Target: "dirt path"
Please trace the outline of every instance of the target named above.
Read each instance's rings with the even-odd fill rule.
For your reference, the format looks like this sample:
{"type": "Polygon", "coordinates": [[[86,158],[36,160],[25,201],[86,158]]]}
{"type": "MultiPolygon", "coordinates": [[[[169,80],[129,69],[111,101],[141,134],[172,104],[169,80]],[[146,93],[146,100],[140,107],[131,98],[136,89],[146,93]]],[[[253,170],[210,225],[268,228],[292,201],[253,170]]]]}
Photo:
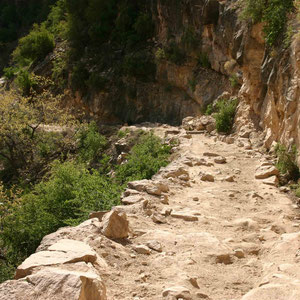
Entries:
{"type": "Polygon", "coordinates": [[[247,150],[234,144],[227,144],[201,134],[188,139],[183,138],[178,158],[162,172],[154,177],[153,182],[166,182],[170,189],[168,193],[169,204],[162,204],[160,197],[151,196],[145,193],[140,193],[147,201],[127,206],[126,209],[132,233],[131,237],[126,245],[117,247],[114,254],[106,257],[111,269],[103,278],[107,288],[108,299],[148,299],[194,299],[235,300],[240,299],[262,300],[266,299],[295,300],[300,299],[300,283],[299,248],[300,244],[299,221],[299,211],[292,204],[289,198],[276,187],[265,184],[263,180],[254,179],[256,170],[267,159],[256,150],[247,150]],[[184,176],[165,178],[168,170],[177,170],[181,167],[189,173],[189,179],[184,176]],[[226,163],[215,163],[215,157],[209,155],[218,154],[226,159],[226,163]],[[209,173],[214,177],[214,182],[201,180],[201,176],[209,173]],[[212,166],[203,166],[210,163],[212,166]]]}

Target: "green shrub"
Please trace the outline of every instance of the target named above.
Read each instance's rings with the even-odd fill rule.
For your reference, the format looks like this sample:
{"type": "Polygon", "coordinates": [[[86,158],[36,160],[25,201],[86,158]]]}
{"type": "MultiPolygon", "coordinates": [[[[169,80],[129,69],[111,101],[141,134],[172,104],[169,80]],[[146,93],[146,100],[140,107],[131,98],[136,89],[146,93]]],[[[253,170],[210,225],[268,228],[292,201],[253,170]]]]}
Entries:
{"type": "Polygon", "coordinates": [[[152,37],[154,29],[154,27],[151,16],[147,14],[141,13],[137,18],[133,26],[140,40],[146,40],[152,37]]]}
{"type": "Polygon", "coordinates": [[[20,39],[18,45],[16,49],[13,53],[13,57],[14,61],[18,63],[21,66],[25,66],[30,64],[30,63],[38,61],[44,59],[46,55],[53,51],[55,44],[53,35],[43,26],[39,26],[35,24],[32,29],[28,35],[20,39]]]}
{"type": "Polygon", "coordinates": [[[50,179],[43,181],[34,188],[33,192],[23,196],[20,200],[10,207],[7,207],[8,212],[1,220],[1,239],[9,258],[14,253],[22,259],[34,252],[43,237],[63,226],[70,225],[75,225],[87,218],[88,213],[93,210],[108,210],[114,205],[119,204],[120,190],[118,186],[113,184],[104,176],[95,171],[91,173],[81,165],[73,162],[57,163],[52,168],[50,179]]]}
{"type": "Polygon", "coordinates": [[[13,79],[17,72],[18,71],[17,68],[11,67],[6,67],[8,68],[4,68],[3,71],[4,73],[3,74],[6,79],[9,80],[13,79]]]}
{"type": "Polygon", "coordinates": [[[234,88],[240,85],[239,84],[238,78],[236,74],[234,74],[230,76],[229,79],[231,86],[234,88]]]}
{"type": "Polygon", "coordinates": [[[275,148],[275,153],[277,157],[277,161],[276,166],[282,175],[284,175],[287,179],[288,180],[297,180],[300,176],[299,169],[296,162],[297,156],[297,151],[296,146],[294,146],[288,151],[285,146],[278,143],[275,148]]]}
{"type": "Polygon", "coordinates": [[[218,132],[229,134],[231,132],[233,124],[234,124],[234,119],[238,102],[237,99],[233,99],[235,100],[222,100],[220,101],[216,104],[217,112],[215,115],[216,123],[216,128],[218,132]]]}
{"type": "Polygon", "coordinates": [[[32,75],[26,70],[20,70],[17,76],[16,81],[18,88],[22,91],[23,95],[27,96],[31,93],[31,89],[36,85],[36,83],[32,75]]]}
{"type": "Polygon", "coordinates": [[[272,46],[279,41],[279,37],[283,34],[286,28],[287,20],[287,16],[290,11],[294,8],[293,0],[271,0],[267,1],[261,0],[244,0],[243,3],[244,9],[241,17],[247,18],[251,18],[255,22],[265,22],[264,28],[265,38],[268,45],[272,46]]]}
{"type": "Polygon", "coordinates": [[[87,89],[87,84],[89,77],[89,71],[88,71],[83,63],[80,62],[74,66],[72,71],[71,74],[71,86],[73,90],[74,91],[78,90],[82,92],[85,92],[87,89]]]}
{"type": "Polygon", "coordinates": [[[155,56],[157,60],[162,60],[166,59],[166,55],[164,49],[160,48],[159,47],[155,53],[155,56]]]}
{"type": "Polygon", "coordinates": [[[144,79],[153,78],[155,74],[156,70],[156,66],[147,52],[142,51],[136,53],[127,55],[124,60],[123,67],[123,72],[127,75],[137,77],[140,79],[144,79]]]}
{"type": "Polygon", "coordinates": [[[184,51],[185,50],[180,49],[178,45],[174,41],[170,43],[164,50],[166,58],[166,59],[175,64],[180,65],[184,63],[186,59],[186,55],[184,51]]]}
{"type": "Polygon", "coordinates": [[[80,130],[78,134],[78,147],[77,145],[79,156],[79,160],[82,162],[88,163],[95,159],[100,153],[103,150],[107,143],[106,138],[99,133],[97,124],[94,122],[89,123],[91,124],[86,125],[82,128],[80,130]]]}
{"type": "Polygon", "coordinates": [[[198,42],[195,31],[193,27],[186,27],[181,39],[181,41],[186,48],[189,49],[195,49],[198,44],[198,42]]]}
{"type": "Polygon", "coordinates": [[[208,53],[199,53],[197,57],[197,61],[199,66],[205,68],[210,68],[211,66],[208,55],[206,54],[208,53]]]}
{"type": "Polygon", "coordinates": [[[144,179],[150,179],[162,166],[166,166],[168,163],[168,158],[170,154],[171,147],[166,145],[162,144],[161,140],[152,133],[144,134],[137,143],[132,149],[127,159],[127,163],[119,166],[116,170],[116,177],[117,181],[121,184],[126,184],[128,181],[144,179]]]}
{"type": "Polygon", "coordinates": [[[210,115],[214,112],[213,105],[212,104],[208,104],[206,107],[204,114],[206,115],[210,115]]]}
{"type": "Polygon", "coordinates": [[[130,131],[128,128],[124,131],[123,130],[119,130],[117,136],[119,137],[117,138],[122,138],[126,136],[130,131]]]}

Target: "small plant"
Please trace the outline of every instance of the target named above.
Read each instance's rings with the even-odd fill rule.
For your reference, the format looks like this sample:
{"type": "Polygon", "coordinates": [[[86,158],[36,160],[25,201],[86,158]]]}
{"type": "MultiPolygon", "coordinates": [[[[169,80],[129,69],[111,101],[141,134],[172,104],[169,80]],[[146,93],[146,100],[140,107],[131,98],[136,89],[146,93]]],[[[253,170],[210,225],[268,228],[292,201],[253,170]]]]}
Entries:
{"type": "Polygon", "coordinates": [[[184,51],[181,49],[179,47],[176,43],[176,42],[173,41],[168,45],[164,51],[165,51],[166,59],[175,64],[180,65],[184,63],[186,59],[186,55],[184,51]]]}
{"type": "Polygon", "coordinates": [[[275,152],[277,157],[277,161],[276,166],[282,175],[288,180],[297,180],[300,176],[299,169],[296,162],[297,154],[297,150],[295,145],[289,150],[283,145],[282,145],[278,143],[275,148],[275,152]]]}
{"type": "Polygon", "coordinates": [[[204,114],[206,115],[210,115],[214,112],[213,107],[213,105],[212,104],[208,104],[206,107],[204,114]]]}
{"type": "Polygon", "coordinates": [[[240,85],[239,84],[238,78],[236,74],[234,74],[230,76],[229,80],[232,87],[235,88],[240,85]]]}
{"type": "Polygon", "coordinates": [[[199,66],[203,68],[210,68],[211,66],[207,53],[199,53],[197,57],[197,61],[199,66]]]}
{"type": "Polygon", "coordinates": [[[123,138],[131,131],[127,128],[124,130],[119,130],[117,135],[119,139],[120,138],[123,138]]]}
{"type": "Polygon", "coordinates": [[[216,105],[217,112],[215,116],[216,122],[216,128],[218,132],[229,134],[231,131],[234,123],[234,119],[238,102],[237,98],[232,100],[220,100],[216,105]]]}
{"type": "Polygon", "coordinates": [[[33,76],[26,70],[20,70],[20,71],[16,79],[16,81],[17,85],[22,92],[24,96],[26,96],[30,95],[32,89],[35,85],[36,83],[33,76]]]}
{"type": "Polygon", "coordinates": [[[196,35],[194,28],[190,27],[186,27],[184,32],[183,37],[182,35],[181,41],[186,48],[189,49],[194,49],[197,45],[198,43],[196,35]]]}
{"type": "Polygon", "coordinates": [[[4,68],[3,72],[5,73],[3,74],[6,79],[9,80],[13,79],[17,72],[17,68],[11,67],[6,67],[8,68],[4,68]]]}
{"type": "Polygon", "coordinates": [[[158,48],[156,52],[155,51],[155,56],[157,60],[162,60],[166,59],[166,55],[164,49],[162,48],[158,48]]]}

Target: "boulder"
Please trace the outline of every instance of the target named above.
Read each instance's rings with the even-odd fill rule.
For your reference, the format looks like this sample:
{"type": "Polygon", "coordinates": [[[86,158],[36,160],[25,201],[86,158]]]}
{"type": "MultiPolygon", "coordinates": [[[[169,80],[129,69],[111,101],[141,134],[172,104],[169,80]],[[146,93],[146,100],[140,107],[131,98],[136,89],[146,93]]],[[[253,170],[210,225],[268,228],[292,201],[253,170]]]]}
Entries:
{"type": "Polygon", "coordinates": [[[128,237],[129,229],[129,225],[126,214],[125,212],[117,209],[113,209],[113,210],[105,215],[102,222],[102,228],[101,232],[107,237],[113,239],[124,238],[128,237]]]}

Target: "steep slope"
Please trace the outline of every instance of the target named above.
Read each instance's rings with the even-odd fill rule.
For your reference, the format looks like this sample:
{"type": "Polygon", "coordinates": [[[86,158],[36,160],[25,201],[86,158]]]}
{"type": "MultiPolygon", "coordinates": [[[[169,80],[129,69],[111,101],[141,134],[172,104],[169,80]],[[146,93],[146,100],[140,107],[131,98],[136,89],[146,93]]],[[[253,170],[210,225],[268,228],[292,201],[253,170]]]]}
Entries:
{"type": "Polygon", "coordinates": [[[250,145],[258,138],[223,137],[200,134],[187,134],[181,129],[164,126],[155,128],[157,134],[180,139],[180,144],[176,157],[170,165],[163,169],[149,181],[145,180],[131,183],[122,200],[126,205],[114,209],[113,213],[93,215],[97,217],[73,228],[64,228],[44,238],[37,252],[27,259],[17,270],[17,281],[8,281],[0,286],[0,299],[21,299],[26,292],[28,299],[130,299],[161,299],[264,300],[295,300],[300,298],[299,255],[300,238],[299,229],[299,212],[285,193],[274,186],[278,172],[272,165],[272,159],[250,145]],[[127,234],[127,220],[129,224],[129,237],[124,239],[127,234]]]}

